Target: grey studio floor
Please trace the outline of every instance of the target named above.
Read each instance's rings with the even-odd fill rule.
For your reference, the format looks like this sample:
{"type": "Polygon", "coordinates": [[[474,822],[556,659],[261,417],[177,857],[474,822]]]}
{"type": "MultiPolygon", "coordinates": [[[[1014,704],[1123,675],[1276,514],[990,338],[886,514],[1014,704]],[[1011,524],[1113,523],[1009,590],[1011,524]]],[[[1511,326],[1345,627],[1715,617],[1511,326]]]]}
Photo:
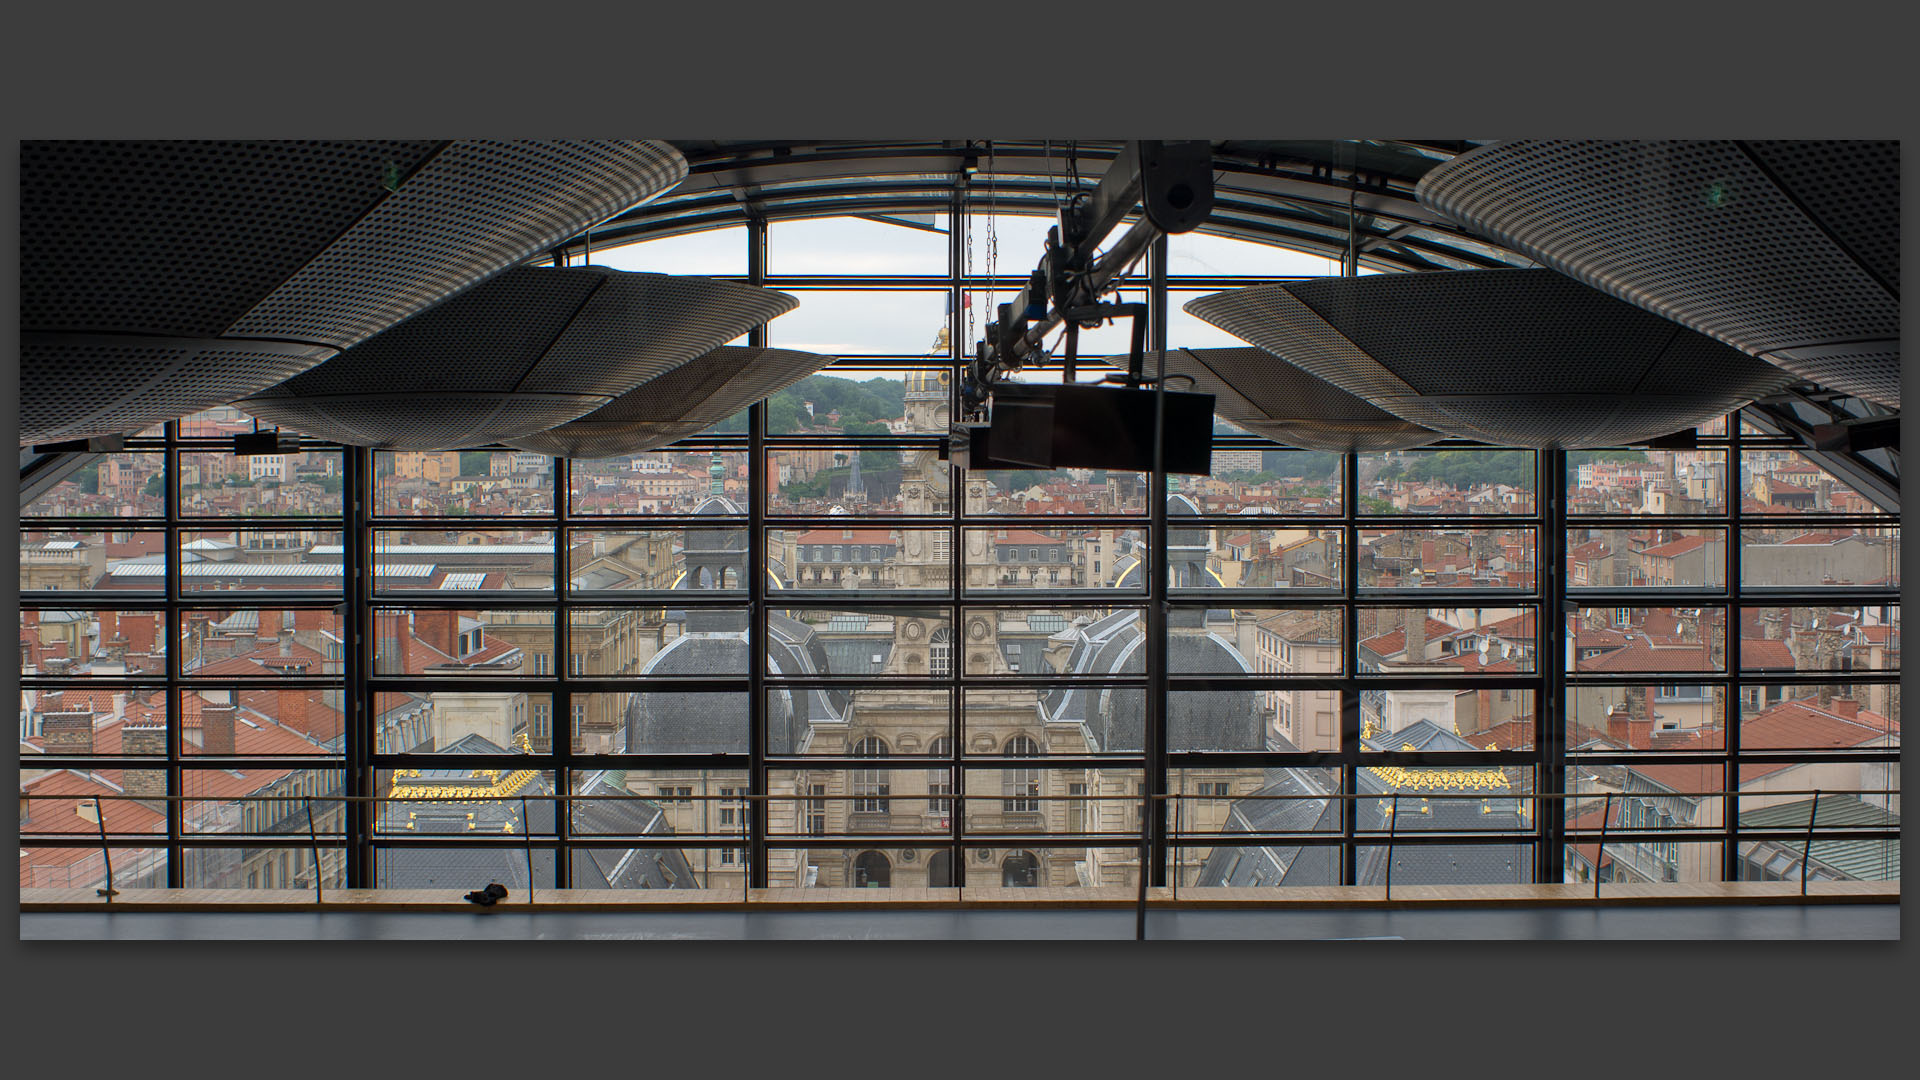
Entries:
{"type": "MultiPolygon", "coordinates": [[[[1134,940],[1136,913],[1116,910],[787,912],[519,913],[508,911],[461,913],[343,912],[285,913],[31,913],[20,916],[21,940],[757,940],[1134,940]]],[[[1373,911],[1153,911],[1146,920],[1147,940],[1899,940],[1899,906],[1891,904],[1811,906],[1713,906],[1537,909],[1530,911],[1458,909],[1373,911]]]]}

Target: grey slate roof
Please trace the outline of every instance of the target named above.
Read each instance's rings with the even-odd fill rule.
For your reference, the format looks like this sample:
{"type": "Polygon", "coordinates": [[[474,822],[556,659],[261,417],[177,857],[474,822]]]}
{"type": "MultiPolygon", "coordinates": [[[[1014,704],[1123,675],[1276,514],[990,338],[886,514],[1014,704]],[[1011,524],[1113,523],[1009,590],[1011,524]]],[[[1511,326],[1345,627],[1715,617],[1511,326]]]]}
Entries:
{"type": "MultiPolygon", "coordinates": [[[[1259,750],[1265,748],[1261,709],[1254,691],[1173,694],[1169,699],[1168,736],[1171,750],[1259,750]]],[[[1096,752],[1140,751],[1144,744],[1144,690],[1130,688],[1098,689],[1070,688],[1048,692],[1043,704],[1050,723],[1074,722],[1084,726],[1096,752]]],[[[1066,673],[1087,676],[1139,675],[1145,672],[1145,638],[1137,609],[1112,614],[1079,630],[1066,673]]],[[[1168,638],[1169,670],[1251,674],[1252,666],[1227,642],[1215,634],[1174,631],[1168,638]]]]}

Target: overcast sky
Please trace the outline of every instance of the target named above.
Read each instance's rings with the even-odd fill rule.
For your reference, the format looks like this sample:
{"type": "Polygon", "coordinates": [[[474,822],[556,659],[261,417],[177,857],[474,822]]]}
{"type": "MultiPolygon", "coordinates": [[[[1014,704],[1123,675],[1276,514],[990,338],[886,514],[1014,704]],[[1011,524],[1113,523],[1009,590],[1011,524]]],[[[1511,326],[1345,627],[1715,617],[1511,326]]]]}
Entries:
{"type": "MultiPolygon", "coordinates": [[[[872,293],[796,291],[801,307],[769,323],[770,344],[831,355],[886,354],[923,355],[931,352],[947,315],[944,291],[872,293]]],[[[845,218],[777,221],[769,226],[768,255],[770,274],[944,275],[948,235],[868,220],[845,218]]],[[[746,274],[745,228],[736,227],[593,251],[592,263],[617,269],[705,275],[746,274]]],[[[1339,261],[1269,246],[1191,233],[1169,237],[1170,273],[1273,276],[1338,274],[1339,261]]],[[[1002,215],[990,220],[997,253],[993,268],[998,275],[1024,275],[1038,264],[1051,218],[1002,215]]],[[[1181,305],[1201,293],[1173,291],[1168,343],[1175,347],[1205,348],[1242,346],[1245,342],[1186,314],[1181,305]]],[[[1122,354],[1128,346],[1129,328],[1118,324],[1081,334],[1082,355],[1122,354]]],[[[971,266],[976,273],[988,272],[988,217],[975,218],[971,266]]],[[[980,336],[991,304],[1011,301],[1011,293],[974,294],[974,340],[980,336]]],[[[1144,291],[1123,290],[1123,300],[1145,300],[1144,291]]],[[[947,215],[934,215],[934,223],[944,229],[947,215]]]]}

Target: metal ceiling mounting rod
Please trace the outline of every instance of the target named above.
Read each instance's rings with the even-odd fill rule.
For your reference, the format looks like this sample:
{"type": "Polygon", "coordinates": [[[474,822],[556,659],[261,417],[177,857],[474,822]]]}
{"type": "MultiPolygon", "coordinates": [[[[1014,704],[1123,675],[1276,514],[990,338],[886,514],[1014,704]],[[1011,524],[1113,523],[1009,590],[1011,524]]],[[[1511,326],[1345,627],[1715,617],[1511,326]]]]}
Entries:
{"type": "Polygon", "coordinates": [[[979,410],[1005,372],[1020,369],[1045,338],[1073,312],[1075,326],[1097,326],[1106,313],[1098,300],[1114,280],[1141,256],[1157,236],[1192,231],[1210,215],[1213,199],[1212,144],[1205,140],[1129,140],[1089,197],[1076,200],[1060,211],[1060,223],[1049,231],[1047,250],[1022,292],[1011,303],[999,305],[996,319],[979,343],[961,387],[966,411],[979,410]],[[1143,207],[1145,216],[1096,258],[1104,239],[1138,207],[1143,207]]]}

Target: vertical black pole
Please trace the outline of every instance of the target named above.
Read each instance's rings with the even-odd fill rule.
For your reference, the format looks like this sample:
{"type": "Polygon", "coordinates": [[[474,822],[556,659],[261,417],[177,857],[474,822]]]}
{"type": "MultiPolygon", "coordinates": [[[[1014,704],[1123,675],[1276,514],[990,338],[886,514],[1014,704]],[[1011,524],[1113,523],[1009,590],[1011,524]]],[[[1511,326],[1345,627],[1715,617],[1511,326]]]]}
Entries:
{"type": "Polygon", "coordinates": [[[97,796],[93,799],[96,818],[96,823],[104,862],[106,878],[106,888],[96,889],[96,894],[106,898],[106,902],[110,905],[113,897],[119,893],[114,884],[114,877],[111,859],[111,853],[104,826],[104,812],[102,800],[97,796]]]}
{"type": "Polygon", "coordinates": [[[1599,899],[1601,878],[1601,865],[1605,857],[1605,845],[1613,793],[1608,791],[1603,808],[1603,812],[1598,846],[1596,850],[1594,869],[1594,898],[1599,899]]]}
{"type": "Polygon", "coordinates": [[[322,883],[322,866],[318,841],[312,812],[311,797],[303,799],[308,827],[314,877],[315,897],[317,904],[323,902],[322,883]]]}
{"type": "Polygon", "coordinates": [[[1390,902],[1395,837],[1397,832],[1399,791],[1395,789],[1389,811],[1389,834],[1387,843],[1384,885],[1385,889],[1384,898],[1390,902]]]}
{"type": "MultiPolygon", "coordinates": [[[[766,456],[767,410],[764,399],[749,408],[748,519],[748,555],[745,575],[750,604],[747,647],[749,694],[749,792],[758,795],[770,794],[770,776],[766,762],[768,726],[765,680],[767,607],[766,573],[768,564],[765,526],[768,480],[766,456]]],[[[767,799],[751,799],[746,812],[751,820],[748,865],[749,888],[769,887],[766,863],[769,808],[767,799]]],[[[762,287],[767,275],[767,221],[755,215],[747,226],[749,284],[762,287]]],[[[748,331],[749,346],[766,347],[769,331],[763,323],[748,331]]]]}
{"type": "MultiPolygon", "coordinates": [[[[966,770],[958,766],[965,752],[965,713],[961,679],[966,609],[961,605],[964,577],[964,531],[959,524],[965,513],[965,476],[951,450],[946,461],[949,479],[947,608],[954,644],[948,670],[948,692],[951,737],[948,767],[951,797],[948,806],[949,887],[963,889],[967,870],[963,843],[966,770]]],[[[960,361],[974,346],[965,333],[971,286],[966,258],[970,226],[962,171],[950,206],[948,263],[950,275],[949,376],[949,417],[964,419],[959,391],[963,369],[960,361]]],[[[951,427],[942,436],[951,436],[951,427]]]]}
{"type": "Polygon", "coordinates": [[[1742,585],[1742,502],[1744,495],[1742,464],[1742,421],[1737,411],[1726,418],[1729,446],[1722,495],[1727,505],[1727,572],[1726,595],[1731,599],[1723,614],[1726,670],[1727,674],[1724,723],[1726,760],[1724,769],[1722,881],[1737,880],[1739,871],[1736,841],[1742,736],[1739,672],[1741,663],[1740,609],[1732,599],[1740,596],[1742,585]]]}
{"type": "Polygon", "coordinates": [[[371,450],[349,446],[342,449],[342,489],[344,504],[342,629],[344,640],[342,671],[345,689],[342,696],[344,768],[344,873],[347,889],[369,889],[378,883],[372,835],[377,806],[365,800],[376,792],[372,759],[375,751],[377,711],[368,680],[373,673],[377,636],[369,632],[372,564],[369,513],[372,478],[371,450]]]}
{"type": "MultiPolygon", "coordinates": [[[[1146,664],[1149,680],[1145,734],[1146,777],[1143,812],[1147,819],[1141,870],[1144,881],[1151,858],[1151,884],[1163,886],[1167,879],[1168,843],[1164,796],[1168,790],[1169,751],[1167,646],[1169,573],[1167,524],[1168,476],[1165,465],[1165,351],[1167,347],[1168,237],[1163,233],[1156,236],[1149,250],[1149,307],[1151,339],[1149,344],[1155,355],[1154,382],[1155,406],[1152,469],[1150,480],[1151,537],[1148,584],[1146,664]]],[[[1144,907],[1140,934],[1144,935],[1144,907]]],[[[1133,340],[1140,341],[1137,328],[1133,340]]]]}
{"type": "Polygon", "coordinates": [[[182,844],[184,829],[184,778],[182,770],[183,712],[181,633],[183,628],[181,599],[182,555],[180,531],[178,421],[169,422],[163,427],[169,441],[163,457],[164,474],[163,509],[166,525],[163,541],[166,545],[166,633],[171,640],[165,650],[168,678],[163,699],[169,704],[164,792],[168,797],[165,807],[167,857],[166,886],[176,889],[184,887],[186,859],[182,844]]]}
{"type": "Polygon", "coordinates": [[[1818,800],[1821,794],[1820,790],[1816,789],[1810,809],[1809,820],[1803,852],[1800,886],[1800,894],[1803,898],[1807,893],[1807,887],[1811,848],[1813,842],[1815,822],[1817,818],[1818,800]]]}
{"type": "Polygon", "coordinates": [[[1340,792],[1349,797],[1340,801],[1342,834],[1340,884],[1357,885],[1357,802],[1351,797],[1358,792],[1358,768],[1361,746],[1361,689],[1357,642],[1360,638],[1357,601],[1358,499],[1359,475],[1356,451],[1349,451],[1342,456],[1342,495],[1344,522],[1340,531],[1340,550],[1344,629],[1342,644],[1342,665],[1348,688],[1341,692],[1340,729],[1340,792]]]}
{"type": "MultiPolygon", "coordinates": [[[[522,795],[520,799],[522,810],[522,831],[529,880],[527,902],[531,907],[535,894],[535,873],[533,857],[532,825],[526,797],[522,795]]],[[[552,725],[557,728],[558,724],[552,725]]],[[[570,802],[566,804],[570,807],[570,802]]]]}
{"type": "MultiPolygon", "coordinates": [[[[552,458],[555,507],[554,530],[554,625],[555,673],[560,682],[552,700],[553,713],[549,726],[549,752],[554,763],[554,793],[570,797],[576,782],[572,759],[578,733],[574,719],[573,692],[569,684],[575,676],[572,663],[569,547],[565,522],[568,516],[571,487],[569,458],[552,458]]],[[[571,887],[571,853],[569,845],[573,804],[569,797],[554,803],[555,889],[571,887]]],[[[523,819],[528,836],[530,895],[533,870],[531,859],[531,819],[525,817],[523,797],[523,819]]]]}
{"type": "Polygon", "coordinates": [[[1536,515],[1540,523],[1536,580],[1541,603],[1536,636],[1537,669],[1541,679],[1541,700],[1537,703],[1534,734],[1538,768],[1534,801],[1536,849],[1535,880],[1548,884],[1565,879],[1565,825],[1567,802],[1554,798],[1565,791],[1566,738],[1569,731],[1565,686],[1567,621],[1566,602],[1566,455],[1563,449],[1537,451],[1536,515]]]}

